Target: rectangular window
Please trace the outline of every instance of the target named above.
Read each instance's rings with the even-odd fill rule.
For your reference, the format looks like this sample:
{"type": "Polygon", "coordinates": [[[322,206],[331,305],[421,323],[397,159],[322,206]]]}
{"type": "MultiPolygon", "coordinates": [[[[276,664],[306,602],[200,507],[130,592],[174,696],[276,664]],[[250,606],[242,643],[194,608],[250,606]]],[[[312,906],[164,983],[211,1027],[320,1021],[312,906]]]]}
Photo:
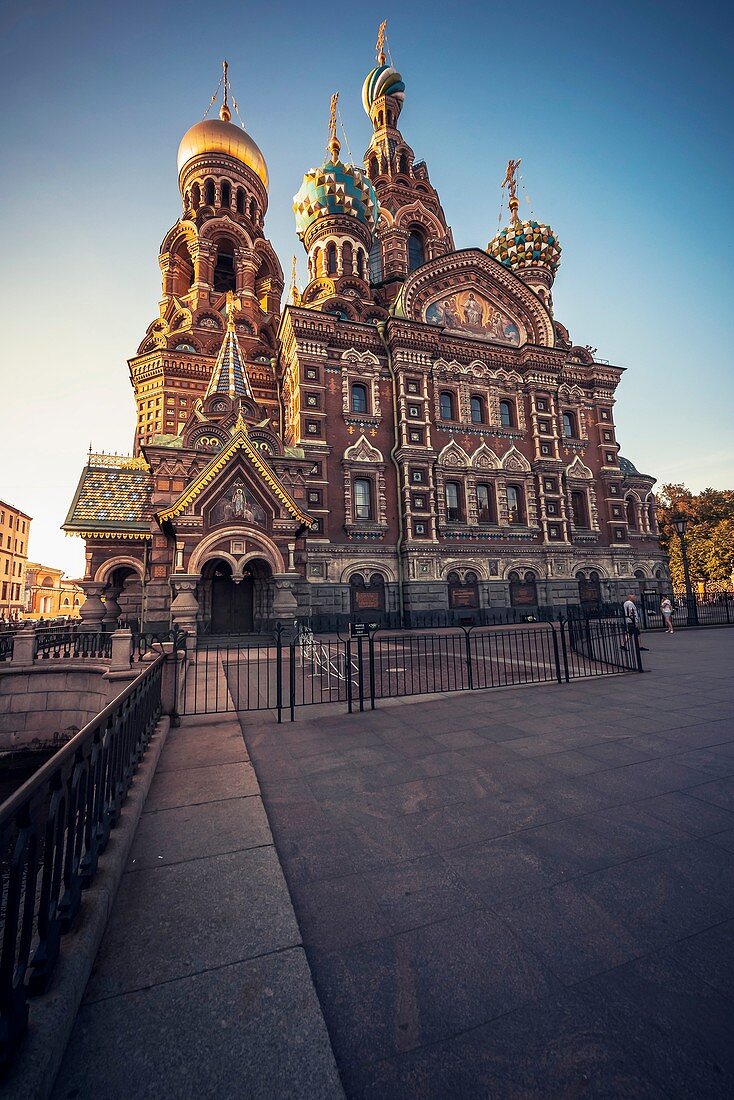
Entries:
{"type": "Polygon", "coordinates": [[[478,522],[481,524],[490,524],[495,523],[494,494],[491,486],[484,484],[479,484],[476,488],[478,522]]]}
{"type": "Polygon", "coordinates": [[[587,501],[585,492],[579,491],[573,491],[571,494],[571,503],[573,522],[576,528],[586,529],[589,525],[588,520],[587,501]]]}
{"type": "Polygon", "coordinates": [[[459,483],[455,482],[446,482],[445,487],[445,499],[447,520],[450,522],[460,522],[462,518],[461,495],[461,489],[459,483]]]}
{"type": "Polygon", "coordinates": [[[522,525],[524,522],[524,514],[522,489],[519,486],[507,485],[507,497],[508,523],[515,525],[522,525]]]}
{"type": "Polygon", "coordinates": [[[361,478],[355,478],[353,485],[354,495],[354,511],[355,519],[362,520],[369,520],[372,518],[371,495],[371,483],[369,479],[361,478]]]}

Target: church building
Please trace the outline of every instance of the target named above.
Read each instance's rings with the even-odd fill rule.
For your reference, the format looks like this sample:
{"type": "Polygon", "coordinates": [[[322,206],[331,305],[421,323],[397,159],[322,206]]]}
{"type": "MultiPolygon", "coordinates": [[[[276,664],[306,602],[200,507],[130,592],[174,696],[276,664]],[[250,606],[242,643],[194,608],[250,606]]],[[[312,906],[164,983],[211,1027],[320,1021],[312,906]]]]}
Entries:
{"type": "Polygon", "coordinates": [[[509,222],[486,246],[456,250],[439,194],[399,128],[406,87],[399,72],[385,61],[383,24],[378,40],[377,64],[365,78],[361,98],[373,131],[361,166],[342,162],[333,97],[326,160],[306,173],[294,199],[295,227],[307,255],[308,285],[300,292],[294,272],[287,305],[282,266],[265,233],[269,181],[266,160],[251,136],[233,120],[226,62],[218,117],[198,122],[182,137],[177,156],[182,213],[160,245],[161,297],[157,312],[129,366],[137,413],[133,454],[127,457],[90,453],[63,529],[86,540],[83,620],[89,627],[126,617],[150,628],[168,628],[172,621],[200,635],[269,631],[275,621],[327,614],[394,612],[408,625],[424,610],[595,605],[638,589],[661,590],[667,573],[655,526],[653,479],[620,456],[614,419],[614,394],[623,372],[575,342],[554,314],[552,292],[561,257],[561,244],[549,224],[520,218],[515,160],[506,169],[509,222]]]}

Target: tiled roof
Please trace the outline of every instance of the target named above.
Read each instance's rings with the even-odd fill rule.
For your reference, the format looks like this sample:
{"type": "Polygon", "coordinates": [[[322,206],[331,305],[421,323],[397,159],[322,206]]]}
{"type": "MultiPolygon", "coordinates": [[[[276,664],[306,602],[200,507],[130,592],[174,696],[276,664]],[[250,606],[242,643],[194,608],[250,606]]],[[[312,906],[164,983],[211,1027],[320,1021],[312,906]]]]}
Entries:
{"type": "Polygon", "coordinates": [[[222,393],[232,397],[253,397],[246,366],[244,362],[241,349],[233,327],[228,326],[213,371],[205,396],[209,396],[215,393],[222,393]]]}
{"type": "Polygon", "coordinates": [[[86,467],[82,473],[77,491],[62,529],[73,531],[149,531],[151,519],[154,513],[151,503],[152,479],[149,471],[140,469],[86,467]]]}

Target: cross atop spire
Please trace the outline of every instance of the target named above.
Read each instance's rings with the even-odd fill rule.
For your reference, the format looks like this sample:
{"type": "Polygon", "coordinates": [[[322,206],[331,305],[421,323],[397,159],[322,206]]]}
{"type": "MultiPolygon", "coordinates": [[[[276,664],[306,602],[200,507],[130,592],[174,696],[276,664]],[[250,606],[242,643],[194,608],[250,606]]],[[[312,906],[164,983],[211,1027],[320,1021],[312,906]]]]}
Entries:
{"type": "Polygon", "coordinates": [[[376,58],[378,65],[383,65],[386,63],[385,46],[385,39],[387,23],[387,20],[383,20],[379,26],[376,47],[376,58]]]}
{"type": "Polygon", "coordinates": [[[234,313],[241,308],[241,304],[232,291],[228,291],[226,305],[227,327],[205,396],[208,397],[215,393],[225,394],[231,398],[236,397],[254,399],[246,367],[236,333],[234,313]]]}
{"type": "Polygon", "coordinates": [[[231,118],[231,112],[228,103],[229,84],[228,71],[228,63],[225,58],[222,63],[223,67],[223,99],[219,114],[222,121],[230,122],[231,118]]]}
{"type": "Polygon", "coordinates": [[[336,164],[338,159],[341,146],[338,140],[336,131],[337,125],[336,121],[339,92],[335,92],[331,97],[330,105],[329,128],[329,139],[327,145],[327,150],[333,164],[336,164]]]}
{"type": "Polygon", "coordinates": [[[508,163],[504,180],[502,182],[502,188],[508,187],[508,200],[511,218],[513,225],[518,219],[519,201],[517,197],[517,186],[516,173],[521,163],[521,159],[516,160],[510,159],[508,163]]]}

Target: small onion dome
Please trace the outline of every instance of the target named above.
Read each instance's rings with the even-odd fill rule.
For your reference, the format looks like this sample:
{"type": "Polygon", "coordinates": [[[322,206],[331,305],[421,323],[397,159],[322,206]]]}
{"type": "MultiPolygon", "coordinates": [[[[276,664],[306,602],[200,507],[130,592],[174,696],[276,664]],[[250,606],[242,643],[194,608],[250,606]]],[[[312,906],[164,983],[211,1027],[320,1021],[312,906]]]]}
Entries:
{"type": "Polygon", "coordinates": [[[364,82],[362,92],[362,100],[365,111],[369,116],[372,105],[377,99],[387,95],[394,97],[402,105],[404,98],[405,85],[399,72],[392,67],[383,64],[378,66],[369,72],[364,82]]]}
{"type": "Polygon", "coordinates": [[[339,214],[355,217],[368,228],[370,235],[375,231],[379,215],[378,201],[373,187],[366,174],[358,166],[344,164],[339,160],[329,161],[321,167],[312,170],[304,175],[302,186],[294,198],[293,206],[298,236],[302,241],[309,227],[317,220],[328,215],[339,214]]]}
{"type": "Polygon", "coordinates": [[[197,123],[186,132],[179,146],[177,159],[179,175],[187,162],[198,155],[208,153],[217,153],[229,155],[252,170],[261,180],[267,190],[269,181],[267,166],[262,153],[256,143],[245,130],[228,121],[221,119],[206,119],[197,123]]]}
{"type": "Polygon", "coordinates": [[[505,266],[513,270],[535,267],[546,267],[554,276],[560,263],[561,246],[551,227],[535,221],[516,221],[500,231],[487,247],[488,254],[498,260],[505,266]]]}

